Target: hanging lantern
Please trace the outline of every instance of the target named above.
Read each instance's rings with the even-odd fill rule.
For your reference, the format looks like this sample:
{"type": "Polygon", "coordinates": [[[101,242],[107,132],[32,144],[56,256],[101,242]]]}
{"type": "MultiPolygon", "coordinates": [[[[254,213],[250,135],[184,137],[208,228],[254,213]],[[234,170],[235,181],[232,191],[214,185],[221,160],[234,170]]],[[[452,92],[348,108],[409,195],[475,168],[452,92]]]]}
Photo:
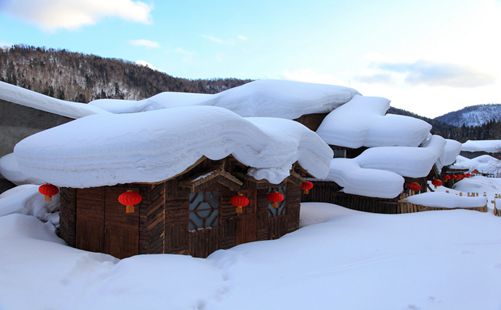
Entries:
{"type": "Polygon", "coordinates": [[[419,191],[423,188],[422,187],[418,182],[410,182],[412,183],[407,183],[406,187],[408,187],[406,188],[412,191],[419,191]]]}
{"type": "Polygon", "coordinates": [[[249,198],[240,193],[238,193],[238,195],[233,196],[230,201],[233,206],[235,206],[236,209],[235,210],[237,214],[242,214],[243,212],[243,208],[248,206],[250,202],[249,198]]]}
{"type": "Polygon", "coordinates": [[[450,181],[451,177],[450,175],[444,175],[443,178],[444,182],[446,182],[450,181]]]}
{"type": "Polygon", "coordinates": [[[472,177],[472,174],[471,173],[467,173],[464,175],[467,179],[468,178],[472,177]]]}
{"type": "Polygon", "coordinates": [[[118,196],[118,202],[123,205],[125,206],[125,213],[127,214],[134,213],[135,211],[135,205],[139,204],[142,200],[142,196],[137,192],[132,190],[127,190],[129,191],[124,192],[118,196]]]}
{"type": "Polygon", "coordinates": [[[267,199],[271,204],[273,208],[278,208],[281,202],[285,199],[284,195],[279,192],[275,191],[273,192],[268,193],[267,198],[267,199]]]}
{"type": "Polygon", "coordinates": [[[460,174],[456,175],[456,180],[460,181],[461,180],[465,177],[464,176],[463,174],[460,174]]]}
{"type": "Polygon", "coordinates": [[[474,175],[479,174],[479,171],[476,169],[474,169],[472,172],[472,174],[476,174],[474,175]]]}
{"type": "Polygon", "coordinates": [[[438,179],[434,179],[433,178],[432,183],[435,187],[436,188],[443,185],[443,184],[442,180],[438,179]]]}
{"type": "Polygon", "coordinates": [[[313,183],[309,181],[306,181],[301,184],[301,189],[305,195],[309,194],[309,192],[312,188],[313,190],[314,185],[313,183]]]}
{"type": "Polygon", "coordinates": [[[53,196],[57,195],[59,193],[59,189],[55,186],[51,184],[46,183],[42,185],[40,185],[38,190],[40,194],[41,194],[44,196],[44,200],[48,202],[50,202],[51,201],[53,196]]]}

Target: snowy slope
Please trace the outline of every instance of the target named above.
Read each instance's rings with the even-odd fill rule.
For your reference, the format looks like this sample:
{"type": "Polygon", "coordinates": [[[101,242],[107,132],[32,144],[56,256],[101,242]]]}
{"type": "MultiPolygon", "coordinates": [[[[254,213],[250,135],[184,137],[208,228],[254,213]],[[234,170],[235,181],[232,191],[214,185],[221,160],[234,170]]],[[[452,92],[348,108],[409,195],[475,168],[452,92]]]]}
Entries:
{"type": "Polygon", "coordinates": [[[266,179],[272,183],[279,183],[289,175],[292,165],[296,162],[313,175],[320,178],[326,177],[333,151],[312,131],[297,122],[283,119],[246,119],[226,109],[206,106],[191,106],[138,113],[120,114],[104,114],[85,117],[41,132],[26,138],[17,144],[14,150],[15,157],[20,170],[24,175],[37,178],[59,186],[80,187],[91,187],[136,182],[154,182],[167,179],[180,173],[204,156],[210,159],[216,160],[224,158],[231,154],[242,163],[253,168],[250,172],[257,179],[266,179]]]}
{"type": "Polygon", "coordinates": [[[489,104],[485,105],[480,105],[470,106],[457,111],[447,113],[434,119],[447,124],[458,127],[465,126],[479,126],[484,124],[492,120],[501,121],[501,104],[489,104]]]}

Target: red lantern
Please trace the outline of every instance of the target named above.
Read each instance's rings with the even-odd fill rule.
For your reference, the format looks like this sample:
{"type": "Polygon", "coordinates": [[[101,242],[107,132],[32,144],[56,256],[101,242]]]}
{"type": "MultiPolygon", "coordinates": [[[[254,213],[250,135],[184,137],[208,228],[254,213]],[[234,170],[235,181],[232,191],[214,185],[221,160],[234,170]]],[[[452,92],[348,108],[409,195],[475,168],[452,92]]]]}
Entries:
{"type": "Polygon", "coordinates": [[[432,183],[435,187],[436,188],[443,185],[443,184],[442,180],[438,179],[434,179],[433,178],[432,183]]]}
{"type": "Polygon", "coordinates": [[[451,177],[450,175],[445,175],[444,174],[443,179],[445,182],[450,181],[451,177]]]}
{"type": "Polygon", "coordinates": [[[455,179],[459,181],[463,179],[464,177],[464,175],[463,174],[459,174],[455,176],[457,177],[455,179]]]}
{"type": "Polygon", "coordinates": [[[38,190],[40,194],[41,194],[44,196],[44,200],[48,202],[50,202],[53,196],[57,195],[59,193],[59,189],[55,186],[51,184],[46,183],[42,185],[40,185],[38,190]]]}
{"type": "Polygon", "coordinates": [[[464,176],[467,178],[469,178],[473,176],[469,173],[466,173],[464,176]]]}
{"type": "Polygon", "coordinates": [[[304,194],[308,194],[311,189],[313,189],[314,185],[313,183],[309,181],[306,181],[301,184],[301,190],[302,190],[304,194]]]}
{"type": "Polygon", "coordinates": [[[248,206],[250,202],[249,198],[240,193],[238,193],[238,195],[233,196],[230,201],[233,206],[235,206],[236,209],[235,210],[237,214],[242,214],[243,210],[243,208],[248,206]]]}
{"type": "Polygon", "coordinates": [[[421,186],[418,182],[411,182],[406,185],[408,190],[415,191],[420,191],[422,187],[421,186]]]}
{"type": "Polygon", "coordinates": [[[475,169],[471,172],[474,174],[479,174],[479,171],[476,169],[475,169]]]}
{"type": "Polygon", "coordinates": [[[280,203],[285,199],[284,195],[279,192],[275,191],[274,192],[270,192],[267,196],[267,200],[271,203],[273,208],[278,208],[280,203]]]}
{"type": "Polygon", "coordinates": [[[118,202],[123,205],[125,206],[125,213],[127,214],[134,213],[135,211],[135,205],[139,204],[142,200],[142,196],[137,192],[132,190],[127,190],[129,191],[124,192],[118,196],[118,202]]]}

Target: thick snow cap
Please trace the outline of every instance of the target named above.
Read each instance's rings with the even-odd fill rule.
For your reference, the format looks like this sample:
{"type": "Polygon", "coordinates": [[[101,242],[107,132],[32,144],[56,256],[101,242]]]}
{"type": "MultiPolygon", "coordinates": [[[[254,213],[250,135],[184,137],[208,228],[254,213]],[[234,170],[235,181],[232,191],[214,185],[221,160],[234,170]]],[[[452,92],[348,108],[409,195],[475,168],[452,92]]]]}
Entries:
{"type": "Polygon", "coordinates": [[[355,95],[352,100],[331,112],[327,115],[318,129],[317,132],[328,144],[352,148],[383,146],[418,146],[425,140],[431,129],[431,125],[419,119],[410,117],[390,114],[385,115],[390,106],[390,102],[387,98],[355,95]]]}
{"type": "Polygon", "coordinates": [[[461,143],[455,140],[449,139],[445,139],[445,143],[446,142],[444,147],[443,152],[436,164],[438,169],[442,169],[444,166],[448,166],[452,164],[456,161],[456,157],[460,154],[461,148],[461,143]]]}
{"type": "Polygon", "coordinates": [[[350,88],[331,85],[317,84],[283,80],[258,80],[237,87],[226,90],[214,95],[204,94],[166,92],[161,93],[149,98],[139,101],[103,99],[90,102],[89,104],[114,113],[127,113],[162,109],[182,106],[199,105],[222,107],[230,110],[244,117],[273,117],[289,119],[295,119],[305,114],[329,112],[335,108],[349,101],[358,92],[350,88]]]}
{"type": "Polygon", "coordinates": [[[375,147],[367,149],[355,159],[362,168],[380,169],[394,172],[402,176],[415,178],[427,176],[436,162],[442,154],[446,143],[445,139],[437,135],[433,135],[430,139],[425,142],[423,147],[407,147],[403,146],[391,147],[375,147]]]}
{"type": "Polygon", "coordinates": [[[362,196],[384,198],[393,198],[399,195],[403,190],[404,178],[396,173],[389,171],[375,169],[361,168],[355,159],[339,158],[334,158],[331,162],[329,174],[325,180],[332,181],[343,187],[345,193],[358,195],[362,196]]]}
{"type": "Polygon", "coordinates": [[[480,152],[497,153],[501,153],[501,140],[468,140],[463,144],[461,149],[462,151],[473,152],[480,152]]]}
{"type": "Polygon", "coordinates": [[[339,86],[323,84],[318,84],[284,80],[257,80],[238,87],[232,88],[219,93],[206,103],[206,104],[225,108],[245,117],[255,116],[260,117],[276,117],[290,119],[295,119],[306,114],[330,112],[337,107],[349,101],[355,95],[359,93],[355,90],[350,88],[339,86]]]}
{"type": "Polygon", "coordinates": [[[252,168],[250,172],[256,179],[265,179],[272,183],[279,183],[288,176],[293,163],[297,162],[313,176],[322,178],[327,175],[333,152],[318,135],[297,122],[281,119],[245,119],[230,111],[215,107],[185,107],[139,113],[95,115],[83,118],[46,130],[26,138],[16,145],[14,152],[17,163],[22,173],[59,186],[82,188],[136,182],[154,182],[164,180],[181,173],[203,156],[216,160],[232,155],[240,162],[252,168]]]}

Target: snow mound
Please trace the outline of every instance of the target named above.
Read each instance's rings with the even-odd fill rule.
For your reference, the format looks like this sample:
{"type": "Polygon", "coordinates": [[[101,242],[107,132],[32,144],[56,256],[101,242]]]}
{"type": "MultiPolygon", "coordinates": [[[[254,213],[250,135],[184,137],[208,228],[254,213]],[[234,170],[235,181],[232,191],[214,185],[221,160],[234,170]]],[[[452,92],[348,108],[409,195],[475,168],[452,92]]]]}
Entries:
{"type": "Polygon", "coordinates": [[[38,185],[25,184],[15,187],[0,194],[0,217],[11,214],[17,213],[21,214],[32,215],[43,221],[50,221],[54,224],[57,224],[59,220],[58,216],[52,213],[59,208],[59,195],[54,196],[50,202],[45,201],[42,195],[38,194],[38,185]]]}
{"type": "Polygon", "coordinates": [[[258,80],[233,88],[229,89],[217,94],[205,104],[226,108],[242,116],[249,117],[276,117],[290,119],[295,119],[306,114],[330,112],[335,108],[349,101],[355,95],[359,93],[355,90],[350,88],[332,85],[307,83],[294,81],[282,80],[258,80]]]}
{"type": "Polygon", "coordinates": [[[501,153],[501,140],[469,140],[462,144],[462,151],[471,152],[480,152],[497,153],[501,153]]]}
{"type": "Polygon", "coordinates": [[[461,143],[455,140],[449,139],[445,139],[446,142],[442,154],[437,162],[437,167],[440,169],[445,166],[447,166],[453,164],[456,160],[456,158],[459,154],[461,150],[461,143]]]}
{"type": "Polygon", "coordinates": [[[239,161],[247,166],[254,168],[250,171],[253,176],[266,179],[272,183],[279,183],[288,176],[293,163],[299,162],[303,168],[316,177],[322,178],[327,175],[333,151],[313,132],[297,122],[281,119],[245,119],[234,113],[222,108],[201,106],[125,114],[96,115],[83,118],[43,131],[22,140],[15,146],[14,153],[21,172],[26,175],[38,178],[56,185],[79,188],[101,186],[137,182],[155,182],[167,179],[181,173],[204,156],[215,161],[232,155],[239,161]]]}
{"type": "Polygon", "coordinates": [[[405,200],[410,203],[414,204],[428,207],[449,208],[469,208],[482,207],[487,204],[487,199],[484,197],[473,197],[461,196],[453,194],[442,192],[428,192],[407,197],[405,200]]]}
{"type": "Polygon", "coordinates": [[[334,158],[331,162],[329,173],[326,180],[334,182],[343,187],[345,193],[370,197],[387,198],[393,198],[397,196],[403,191],[404,179],[403,177],[393,172],[382,170],[361,168],[356,160],[344,158],[334,158]]]}
{"type": "Polygon", "coordinates": [[[97,107],[76,102],[67,101],[54,98],[45,95],[20,87],[3,82],[0,81],[0,99],[28,107],[47,112],[71,118],[78,118],[90,115],[104,113],[109,113],[97,107]]]}
{"type": "Polygon", "coordinates": [[[375,147],[367,149],[355,159],[361,168],[368,168],[385,170],[394,172],[402,176],[415,178],[427,176],[436,162],[442,154],[446,143],[445,139],[437,135],[433,135],[430,139],[425,142],[423,147],[390,146],[386,147],[375,147]]]}
{"type": "Polygon", "coordinates": [[[385,115],[390,106],[390,101],[386,98],[355,95],[352,100],[328,114],[318,129],[317,132],[328,144],[352,148],[382,146],[418,146],[425,140],[431,130],[431,125],[421,120],[410,117],[390,114],[385,115]]]}

